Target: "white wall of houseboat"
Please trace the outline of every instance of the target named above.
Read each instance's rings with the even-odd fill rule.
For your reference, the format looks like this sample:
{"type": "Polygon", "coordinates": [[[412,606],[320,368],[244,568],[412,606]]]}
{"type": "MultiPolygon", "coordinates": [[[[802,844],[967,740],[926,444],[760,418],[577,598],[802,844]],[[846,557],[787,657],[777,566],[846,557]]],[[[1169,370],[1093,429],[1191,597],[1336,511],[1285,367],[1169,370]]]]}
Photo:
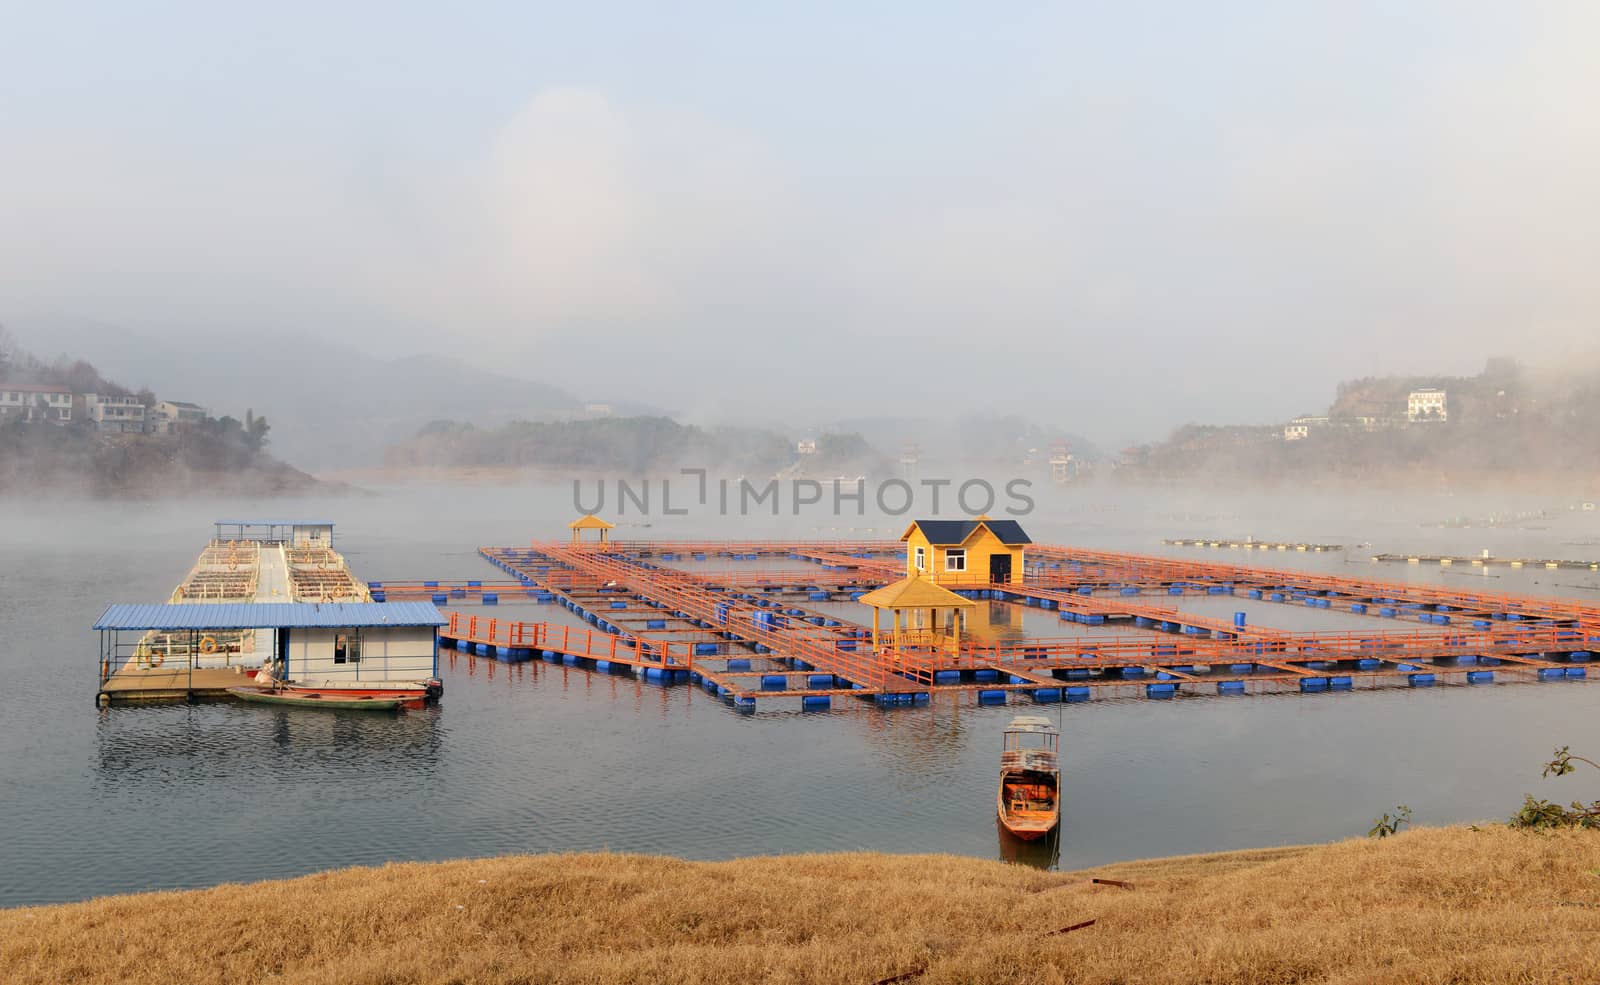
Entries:
{"type": "Polygon", "coordinates": [[[300,628],[288,630],[288,679],[300,682],[421,681],[433,676],[435,664],[436,632],[434,626],[418,627],[364,627],[360,629],[300,628]],[[338,638],[359,635],[361,643],[359,661],[350,660],[347,645],[345,661],[335,661],[338,638]]]}

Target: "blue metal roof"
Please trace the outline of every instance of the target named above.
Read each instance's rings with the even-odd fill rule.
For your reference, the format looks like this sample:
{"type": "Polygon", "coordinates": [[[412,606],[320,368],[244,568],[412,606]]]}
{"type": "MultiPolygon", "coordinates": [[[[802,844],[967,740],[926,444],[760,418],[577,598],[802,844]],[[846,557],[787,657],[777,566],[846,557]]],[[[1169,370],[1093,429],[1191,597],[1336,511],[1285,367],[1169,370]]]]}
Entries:
{"type": "Polygon", "coordinates": [[[441,626],[448,622],[433,605],[425,602],[386,602],[382,603],[259,603],[111,604],[92,628],[99,630],[221,630],[263,628],[353,628],[395,626],[441,626]]]}

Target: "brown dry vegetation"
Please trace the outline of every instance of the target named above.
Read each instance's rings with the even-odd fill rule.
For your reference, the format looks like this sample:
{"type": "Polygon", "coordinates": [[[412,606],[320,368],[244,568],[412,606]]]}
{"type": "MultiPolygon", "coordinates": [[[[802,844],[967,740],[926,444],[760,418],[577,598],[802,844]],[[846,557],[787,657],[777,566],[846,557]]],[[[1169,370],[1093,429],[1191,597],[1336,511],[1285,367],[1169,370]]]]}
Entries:
{"type": "Polygon", "coordinates": [[[623,855],[538,856],[344,870],[287,881],[0,912],[0,981],[7,983],[110,981],[144,983],[276,981],[297,983],[488,982],[863,982],[916,972],[907,982],[1265,983],[1600,982],[1600,833],[1529,833],[1493,828],[1420,829],[1387,839],[1128,863],[1085,873],[1049,873],[970,858],[866,855],[809,856],[702,863],[623,855]],[[1132,890],[1092,885],[1088,875],[1131,880],[1132,890]],[[1092,919],[1095,925],[1065,935],[1048,931],[1092,919]]]}

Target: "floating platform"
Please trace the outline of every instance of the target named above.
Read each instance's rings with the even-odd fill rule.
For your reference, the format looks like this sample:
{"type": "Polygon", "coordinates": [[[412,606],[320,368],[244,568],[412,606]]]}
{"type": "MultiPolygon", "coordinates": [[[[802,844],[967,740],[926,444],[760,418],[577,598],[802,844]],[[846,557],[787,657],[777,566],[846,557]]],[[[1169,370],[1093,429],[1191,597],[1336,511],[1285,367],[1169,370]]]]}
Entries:
{"type": "Polygon", "coordinates": [[[1221,548],[1272,551],[1321,552],[1342,551],[1346,548],[1341,544],[1322,544],[1299,542],[1260,541],[1248,538],[1244,539],[1210,538],[1170,538],[1162,540],[1165,545],[1173,546],[1221,548]]]}
{"type": "Polygon", "coordinates": [[[526,594],[568,608],[586,627],[452,611],[440,637],[469,659],[536,660],[610,675],[627,674],[656,685],[698,684],[740,711],[777,707],[825,710],[846,697],[887,707],[916,707],[949,693],[983,704],[1081,702],[1101,694],[1157,699],[1270,692],[1333,693],[1384,686],[1421,687],[1444,682],[1480,685],[1509,681],[1586,681],[1589,653],[1600,649],[1600,610],[1577,602],[1138,555],[1030,543],[1025,573],[1015,580],[951,582],[952,591],[990,604],[1053,611],[1062,623],[1118,628],[1106,634],[964,639],[960,648],[873,647],[868,626],[812,604],[855,599],[867,584],[885,585],[904,576],[903,545],[892,541],[850,543],[621,541],[598,546],[553,543],[479,549],[526,594]],[[1373,629],[1338,633],[1301,633],[1202,616],[1151,600],[1147,596],[1217,595],[1345,611],[1373,619],[1373,629]],[[722,569],[721,559],[807,561],[815,570],[722,569]],[[1421,626],[1398,631],[1400,618],[1421,626]]]}
{"type": "Polygon", "coordinates": [[[128,665],[116,670],[100,686],[99,703],[103,705],[134,703],[209,700],[227,699],[229,689],[248,684],[252,678],[235,668],[192,668],[187,666],[170,668],[144,668],[128,665]]]}
{"type": "Polygon", "coordinates": [[[1466,556],[1390,553],[1384,553],[1371,556],[1373,562],[1490,567],[1533,568],[1600,571],[1600,561],[1520,558],[1505,558],[1490,556],[1466,556]]]}

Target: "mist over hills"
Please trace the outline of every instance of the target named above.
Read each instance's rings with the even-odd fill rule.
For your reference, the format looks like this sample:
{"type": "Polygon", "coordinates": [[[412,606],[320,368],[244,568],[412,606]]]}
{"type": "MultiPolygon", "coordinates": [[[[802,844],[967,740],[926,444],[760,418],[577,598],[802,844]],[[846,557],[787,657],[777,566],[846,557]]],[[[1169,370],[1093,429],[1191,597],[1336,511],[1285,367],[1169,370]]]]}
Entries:
{"type": "MultiPolygon", "coordinates": [[[[541,367],[509,367],[505,373],[486,372],[449,357],[392,354],[356,348],[324,337],[289,333],[264,335],[258,340],[243,340],[228,332],[177,339],[78,323],[45,329],[20,323],[11,327],[21,344],[46,358],[65,351],[87,359],[107,375],[207,406],[250,406],[273,419],[273,451],[302,467],[320,470],[381,464],[386,446],[409,439],[431,420],[460,419],[491,426],[514,420],[569,417],[582,412],[586,401],[565,388],[531,379],[541,367]]],[[[651,413],[647,404],[612,403],[618,413],[651,413]]]]}

